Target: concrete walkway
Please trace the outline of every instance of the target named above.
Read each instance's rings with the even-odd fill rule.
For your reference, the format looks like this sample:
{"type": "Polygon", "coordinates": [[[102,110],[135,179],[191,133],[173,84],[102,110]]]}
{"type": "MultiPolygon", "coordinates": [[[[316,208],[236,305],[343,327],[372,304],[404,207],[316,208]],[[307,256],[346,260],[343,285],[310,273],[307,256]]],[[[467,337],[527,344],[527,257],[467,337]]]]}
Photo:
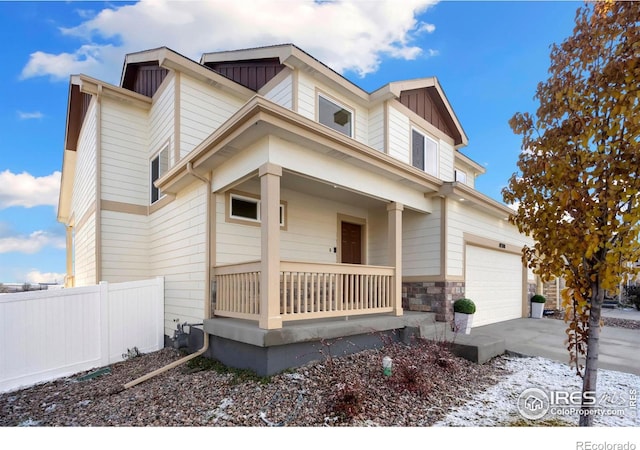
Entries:
{"type": "MultiPolygon", "coordinates": [[[[505,339],[506,350],[529,356],[538,356],[568,364],[569,356],[565,341],[567,337],[565,332],[567,325],[564,321],[547,318],[540,319],[522,318],[473,328],[469,337],[490,336],[505,339]]],[[[610,327],[604,326],[601,333],[599,361],[599,368],[607,369],[640,375],[640,330],[610,327]]],[[[634,320],[640,319],[640,313],[628,315],[622,315],[621,318],[628,318],[634,320]]]]}

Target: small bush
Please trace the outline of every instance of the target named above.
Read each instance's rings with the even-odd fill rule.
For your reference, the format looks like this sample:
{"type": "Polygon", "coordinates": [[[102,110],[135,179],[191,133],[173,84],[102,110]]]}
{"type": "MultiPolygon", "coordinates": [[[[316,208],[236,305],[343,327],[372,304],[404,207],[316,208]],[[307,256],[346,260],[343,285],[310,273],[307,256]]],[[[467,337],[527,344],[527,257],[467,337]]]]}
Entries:
{"type": "Polygon", "coordinates": [[[469,314],[474,314],[476,310],[476,304],[471,300],[466,298],[462,298],[455,301],[453,306],[454,312],[469,314]]]}
{"type": "Polygon", "coordinates": [[[341,420],[345,422],[350,422],[364,410],[364,403],[366,395],[363,385],[359,379],[351,379],[353,380],[338,383],[336,393],[334,394],[332,412],[341,420]]]}
{"type": "Polygon", "coordinates": [[[531,302],[534,303],[543,303],[543,305],[546,301],[546,299],[544,296],[537,294],[531,298],[531,302]]]}

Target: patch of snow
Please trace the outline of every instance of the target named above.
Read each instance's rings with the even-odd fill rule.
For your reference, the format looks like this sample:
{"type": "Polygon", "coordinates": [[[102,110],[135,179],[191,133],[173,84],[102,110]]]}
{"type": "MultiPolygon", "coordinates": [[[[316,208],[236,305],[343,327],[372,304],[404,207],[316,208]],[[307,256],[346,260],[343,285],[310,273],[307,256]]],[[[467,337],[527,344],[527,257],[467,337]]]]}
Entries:
{"type": "Polygon", "coordinates": [[[27,420],[22,422],[18,424],[18,427],[33,427],[41,425],[39,421],[35,421],[31,419],[29,419],[27,420]]]}
{"type": "Polygon", "coordinates": [[[233,404],[233,400],[229,398],[224,398],[221,403],[216,410],[209,411],[207,414],[207,420],[211,420],[215,423],[221,419],[229,419],[229,416],[225,412],[226,408],[233,404]]]}
{"type": "MultiPolygon", "coordinates": [[[[464,405],[450,412],[445,418],[438,422],[433,426],[507,426],[512,422],[523,419],[518,410],[518,400],[523,391],[530,388],[537,388],[548,394],[555,392],[581,393],[583,380],[567,365],[538,357],[532,358],[523,358],[512,356],[505,356],[495,362],[511,373],[503,378],[495,385],[475,395],[464,405]]],[[[640,412],[635,399],[640,389],[640,376],[614,371],[599,369],[598,374],[596,394],[603,414],[594,415],[594,425],[607,427],[640,426],[640,412]]],[[[550,408],[546,415],[537,420],[553,420],[559,424],[563,422],[569,425],[577,425],[579,421],[579,414],[566,409],[556,412],[554,408],[550,408]]]]}

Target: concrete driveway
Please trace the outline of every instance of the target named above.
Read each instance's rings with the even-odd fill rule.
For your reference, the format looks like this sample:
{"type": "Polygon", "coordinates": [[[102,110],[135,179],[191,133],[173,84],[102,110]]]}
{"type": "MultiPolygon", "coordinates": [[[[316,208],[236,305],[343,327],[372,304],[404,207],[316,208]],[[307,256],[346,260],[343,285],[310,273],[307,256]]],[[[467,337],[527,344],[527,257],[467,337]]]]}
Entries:
{"type": "MultiPolygon", "coordinates": [[[[483,335],[504,338],[506,350],[529,356],[538,356],[568,364],[569,356],[566,346],[567,336],[565,332],[567,325],[561,320],[546,318],[540,319],[522,318],[473,328],[469,337],[478,337],[483,335]]],[[[610,327],[604,326],[601,332],[599,362],[599,368],[607,369],[640,375],[640,330],[610,327]]],[[[633,311],[629,314],[619,314],[627,311],[618,311],[605,312],[605,315],[636,320],[640,320],[640,312],[633,311]]]]}

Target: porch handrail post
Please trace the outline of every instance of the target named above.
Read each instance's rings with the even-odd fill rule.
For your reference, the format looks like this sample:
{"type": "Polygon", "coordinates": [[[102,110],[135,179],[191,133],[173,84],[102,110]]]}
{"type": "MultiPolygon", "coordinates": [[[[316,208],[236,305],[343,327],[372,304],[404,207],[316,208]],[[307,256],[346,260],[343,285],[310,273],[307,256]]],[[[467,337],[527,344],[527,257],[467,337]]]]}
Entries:
{"type": "Polygon", "coordinates": [[[259,172],[261,187],[261,263],[260,286],[260,304],[259,327],[263,329],[275,329],[282,328],[282,318],[280,313],[280,181],[282,174],[282,167],[271,163],[267,163],[260,167],[259,172]]]}
{"type": "Polygon", "coordinates": [[[402,303],[402,217],[403,205],[394,201],[387,206],[388,216],[388,239],[389,265],[394,268],[394,273],[391,290],[391,302],[394,315],[399,316],[403,314],[402,303]]]}

